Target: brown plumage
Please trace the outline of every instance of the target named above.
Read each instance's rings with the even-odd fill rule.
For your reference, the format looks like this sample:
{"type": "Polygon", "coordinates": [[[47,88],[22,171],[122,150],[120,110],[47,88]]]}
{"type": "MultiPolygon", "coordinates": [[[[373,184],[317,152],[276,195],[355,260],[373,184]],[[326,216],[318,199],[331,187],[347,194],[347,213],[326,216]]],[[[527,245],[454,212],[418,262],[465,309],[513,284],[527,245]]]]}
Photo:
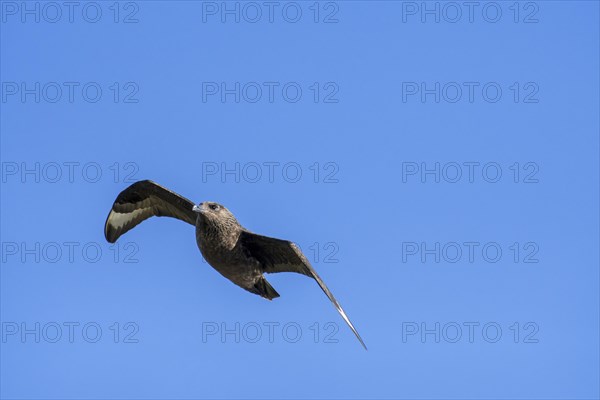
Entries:
{"type": "Polygon", "coordinates": [[[206,202],[195,205],[189,200],[149,180],[135,182],[118,195],[107,218],[105,226],[105,236],[108,242],[113,243],[122,235],[146,219],[153,216],[167,216],[179,219],[195,226],[197,244],[203,256],[213,268],[237,285],[249,291],[270,300],[280,296],[264,277],[263,273],[293,272],[305,275],[315,280],[349,326],[365,349],[365,344],[340,305],[297,246],[292,242],[255,234],[242,227],[230,211],[218,203],[206,202]]]}

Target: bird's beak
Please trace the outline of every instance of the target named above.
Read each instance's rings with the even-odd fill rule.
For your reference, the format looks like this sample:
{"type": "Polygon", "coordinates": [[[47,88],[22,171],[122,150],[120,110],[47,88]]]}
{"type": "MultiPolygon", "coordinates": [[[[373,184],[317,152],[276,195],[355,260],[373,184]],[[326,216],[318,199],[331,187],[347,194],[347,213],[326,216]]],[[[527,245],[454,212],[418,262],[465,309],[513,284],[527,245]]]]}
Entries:
{"type": "Polygon", "coordinates": [[[202,210],[200,206],[196,205],[194,205],[192,210],[195,212],[200,213],[202,212],[202,210]]]}

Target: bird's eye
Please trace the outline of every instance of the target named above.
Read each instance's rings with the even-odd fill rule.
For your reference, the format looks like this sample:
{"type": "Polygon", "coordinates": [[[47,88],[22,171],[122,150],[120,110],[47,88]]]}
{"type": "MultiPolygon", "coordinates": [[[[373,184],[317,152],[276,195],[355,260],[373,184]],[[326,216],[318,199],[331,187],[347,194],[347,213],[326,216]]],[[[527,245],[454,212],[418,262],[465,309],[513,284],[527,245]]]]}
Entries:
{"type": "Polygon", "coordinates": [[[216,210],[220,207],[216,204],[212,204],[208,206],[210,207],[209,208],[212,210],[216,210]]]}

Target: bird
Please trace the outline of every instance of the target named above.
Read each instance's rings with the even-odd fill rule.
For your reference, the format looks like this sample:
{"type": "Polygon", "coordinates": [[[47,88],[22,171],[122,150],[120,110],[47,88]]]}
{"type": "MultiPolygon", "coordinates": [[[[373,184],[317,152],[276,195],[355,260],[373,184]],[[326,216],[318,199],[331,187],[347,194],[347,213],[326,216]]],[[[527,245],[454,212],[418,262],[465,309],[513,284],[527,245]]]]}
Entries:
{"type": "Polygon", "coordinates": [[[198,204],[150,180],[141,180],[130,185],[117,196],[106,219],[104,230],[106,240],[110,243],[115,243],[119,237],[150,217],[172,217],[195,226],[196,242],[203,257],[215,270],[235,284],[248,291],[269,300],[280,297],[278,293],[264,277],[265,273],[293,272],[313,278],[330,300],[365,350],[367,350],[365,343],[343,309],[297,245],[290,241],[259,235],[244,228],[227,208],[219,203],[206,201],[198,204]]]}

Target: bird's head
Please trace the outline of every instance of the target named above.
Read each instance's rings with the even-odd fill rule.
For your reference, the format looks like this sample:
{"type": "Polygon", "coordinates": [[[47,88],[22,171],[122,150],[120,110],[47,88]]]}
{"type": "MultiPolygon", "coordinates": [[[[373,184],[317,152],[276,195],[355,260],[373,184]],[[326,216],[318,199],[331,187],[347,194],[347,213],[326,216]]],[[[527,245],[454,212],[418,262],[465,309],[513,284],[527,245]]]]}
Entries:
{"type": "Polygon", "coordinates": [[[239,226],[239,223],[232,213],[224,206],[215,202],[203,202],[195,206],[194,204],[193,211],[199,214],[201,220],[206,224],[218,227],[232,226],[239,226]]]}

